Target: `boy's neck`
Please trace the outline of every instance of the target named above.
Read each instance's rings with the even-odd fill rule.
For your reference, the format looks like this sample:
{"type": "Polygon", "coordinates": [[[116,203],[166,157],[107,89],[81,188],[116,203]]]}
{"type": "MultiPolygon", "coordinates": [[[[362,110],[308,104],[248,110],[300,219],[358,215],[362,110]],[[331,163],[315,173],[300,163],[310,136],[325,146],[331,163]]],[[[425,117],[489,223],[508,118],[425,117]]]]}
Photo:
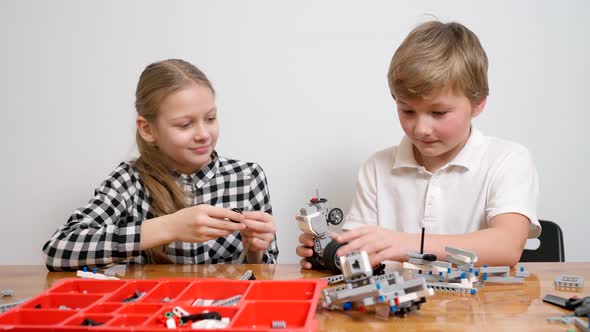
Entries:
{"type": "Polygon", "coordinates": [[[455,158],[464,147],[469,139],[471,132],[471,127],[465,139],[459,144],[452,149],[445,153],[441,155],[430,157],[424,157],[416,147],[415,145],[412,146],[413,150],[414,157],[417,163],[422,166],[427,170],[432,173],[434,173],[445,166],[446,164],[455,158]]]}

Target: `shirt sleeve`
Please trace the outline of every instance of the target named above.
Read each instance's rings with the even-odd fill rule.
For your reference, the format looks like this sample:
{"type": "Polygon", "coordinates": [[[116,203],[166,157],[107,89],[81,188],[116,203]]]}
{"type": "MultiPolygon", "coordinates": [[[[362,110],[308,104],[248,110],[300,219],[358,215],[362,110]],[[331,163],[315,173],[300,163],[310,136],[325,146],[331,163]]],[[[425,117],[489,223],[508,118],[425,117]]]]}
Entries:
{"type": "Polygon", "coordinates": [[[142,217],[135,213],[127,213],[132,205],[131,200],[137,179],[131,169],[131,165],[123,163],[95,190],[94,196],[87,205],[76,210],[69,218],[65,225],[61,226],[45,244],[42,249],[46,257],[46,266],[51,271],[63,271],[79,269],[84,266],[102,266],[131,257],[140,255],[139,244],[142,217]]]}
{"type": "MultiPolygon", "coordinates": [[[[264,171],[258,164],[253,164],[252,178],[250,186],[249,199],[252,210],[257,211],[263,211],[272,215],[272,209],[267,181],[264,171]]],[[[275,232],[275,238],[270,244],[267,250],[264,252],[262,262],[275,264],[277,260],[279,252],[275,232]]]]}
{"type": "Polygon", "coordinates": [[[539,236],[541,229],[537,217],[537,203],[539,190],[538,175],[537,171],[529,151],[523,147],[519,147],[518,151],[508,154],[504,159],[499,161],[499,166],[493,176],[488,192],[488,198],[486,204],[486,219],[488,223],[496,216],[506,213],[515,213],[522,214],[530,220],[529,231],[528,238],[535,238],[539,236]]]}
{"type": "Polygon", "coordinates": [[[345,218],[345,222],[342,228],[345,230],[349,230],[366,225],[377,225],[377,193],[376,180],[375,159],[373,156],[363,164],[359,170],[351,206],[345,218]]]}

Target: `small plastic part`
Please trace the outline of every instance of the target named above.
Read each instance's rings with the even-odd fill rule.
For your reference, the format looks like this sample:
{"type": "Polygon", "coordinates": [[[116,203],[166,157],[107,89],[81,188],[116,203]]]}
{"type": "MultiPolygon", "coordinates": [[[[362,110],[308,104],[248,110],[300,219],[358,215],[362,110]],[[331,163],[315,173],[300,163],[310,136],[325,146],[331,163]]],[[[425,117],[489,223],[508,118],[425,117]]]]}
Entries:
{"type": "Polygon", "coordinates": [[[29,300],[28,298],[26,299],[24,299],[9,303],[4,303],[0,304],[0,313],[2,313],[11,309],[29,300]]]}
{"type": "Polygon", "coordinates": [[[105,323],[95,321],[88,318],[85,318],[81,323],[80,325],[83,326],[99,326],[104,324],[105,323]]]}
{"type": "Polygon", "coordinates": [[[273,320],[271,324],[271,327],[274,329],[285,329],[287,325],[285,320],[273,320]]]}
{"type": "Polygon", "coordinates": [[[253,270],[248,270],[238,279],[241,280],[256,280],[256,279],[252,271],[253,270]]]}
{"type": "Polygon", "coordinates": [[[81,278],[93,279],[102,280],[119,280],[119,278],[114,277],[105,275],[103,274],[90,272],[86,271],[82,271],[78,270],[76,275],[81,278]]]}
{"type": "Polygon", "coordinates": [[[584,278],[580,276],[566,275],[559,275],[555,280],[555,286],[559,288],[571,288],[580,289],[584,287],[584,278]]]}
{"type": "Polygon", "coordinates": [[[166,321],[166,327],[169,329],[176,329],[176,322],[174,318],[167,318],[166,321]]]}
{"type": "Polygon", "coordinates": [[[122,300],[122,302],[128,303],[135,302],[145,295],[145,292],[140,292],[139,290],[135,290],[133,294],[129,297],[122,300]]]}
{"type": "Polygon", "coordinates": [[[201,320],[221,320],[221,315],[217,312],[214,311],[210,312],[204,312],[199,314],[195,314],[191,315],[181,316],[181,322],[193,322],[201,320]]]}

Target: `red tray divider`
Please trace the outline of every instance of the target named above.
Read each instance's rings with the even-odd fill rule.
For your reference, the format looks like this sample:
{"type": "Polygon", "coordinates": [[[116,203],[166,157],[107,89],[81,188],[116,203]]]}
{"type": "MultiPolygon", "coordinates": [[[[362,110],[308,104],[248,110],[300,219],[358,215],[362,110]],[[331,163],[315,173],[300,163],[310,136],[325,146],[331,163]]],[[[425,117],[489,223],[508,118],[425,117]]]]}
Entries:
{"type": "MultiPolygon", "coordinates": [[[[16,331],[133,331],[145,332],[170,331],[165,325],[165,313],[172,311],[174,307],[179,306],[191,314],[216,311],[223,317],[228,317],[230,321],[227,327],[215,331],[248,332],[270,331],[277,332],[272,327],[273,321],[281,321],[286,325],[282,331],[305,332],[317,331],[318,323],[314,317],[321,292],[327,281],[320,279],[275,280],[194,279],[186,278],[100,280],[76,278],[58,280],[45,292],[0,315],[0,330],[9,329],[16,331]],[[235,305],[217,306],[214,301],[230,298],[236,295],[242,295],[235,305]],[[138,299],[132,302],[123,302],[137,292],[146,292],[138,299]],[[86,319],[104,324],[96,326],[83,326],[79,325],[86,319]]],[[[177,325],[177,331],[211,331],[209,330],[192,330],[190,324],[181,326],[177,325]]]]}

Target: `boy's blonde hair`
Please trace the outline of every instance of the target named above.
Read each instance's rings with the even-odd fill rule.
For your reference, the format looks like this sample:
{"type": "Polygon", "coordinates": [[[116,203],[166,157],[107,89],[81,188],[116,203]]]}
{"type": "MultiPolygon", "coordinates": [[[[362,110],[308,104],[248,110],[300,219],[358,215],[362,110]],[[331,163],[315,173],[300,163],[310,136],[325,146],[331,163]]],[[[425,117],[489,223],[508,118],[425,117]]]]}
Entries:
{"type": "MultiPolygon", "coordinates": [[[[193,65],[183,60],[175,59],[170,59],[150,64],[143,71],[137,84],[135,105],[138,116],[144,117],[148,122],[152,123],[156,120],[162,101],[169,95],[193,84],[197,84],[208,88],[214,93],[212,84],[203,72],[193,65]]],[[[140,179],[149,193],[150,213],[155,217],[171,214],[185,207],[186,196],[172,175],[168,158],[154,145],[145,141],[137,129],[136,134],[136,141],[140,157],[133,163],[134,169],[140,174],[140,179]]],[[[147,263],[172,263],[165,253],[166,245],[147,250],[147,263]]]]}
{"type": "Polygon", "coordinates": [[[477,36],[463,25],[455,22],[447,23],[432,21],[420,25],[410,32],[393,56],[388,73],[388,82],[393,98],[414,99],[427,97],[446,88],[451,88],[453,92],[463,94],[474,103],[478,102],[489,93],[487,76],[488,60],[477,36]]]}

